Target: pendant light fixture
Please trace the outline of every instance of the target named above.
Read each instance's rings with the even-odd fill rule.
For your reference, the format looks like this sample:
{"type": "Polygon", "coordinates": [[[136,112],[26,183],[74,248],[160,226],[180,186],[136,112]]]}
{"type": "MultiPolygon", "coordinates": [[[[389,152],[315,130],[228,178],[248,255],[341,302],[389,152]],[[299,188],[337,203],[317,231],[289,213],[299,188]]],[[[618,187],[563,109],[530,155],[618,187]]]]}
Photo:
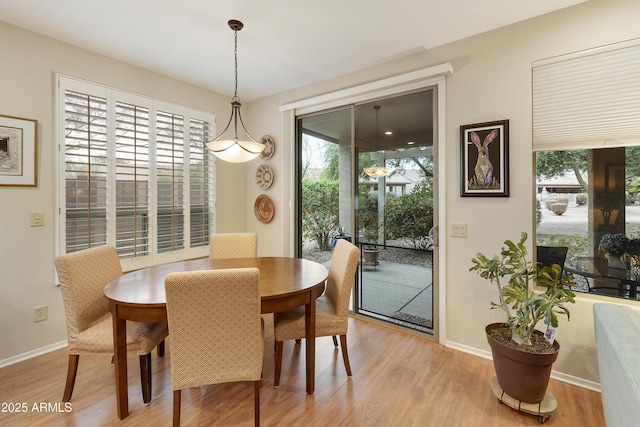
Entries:
{"type": "MultiPolygon", "coordinates": [[[[373,178],[379,178],[387,176],[388,174],[387,168],[383,166],[379,166],[375,165],[376,166],[366,167],[364,168],[364,172],[369,176],[373,178]]],[[[378,151],[379,131],[379,110],[382,108],[378,104],[373,107],[376,111],[376,143],[375,150],[378,151]]],[[[384,162],[384,156],[383,159],[384,162]]]]}
{"type": "Polygon", "coordinates": [[[240,109],[241,105],[240,100],[237,94],[238,90],[237,53],[237,34],[243,27],[243,22],[236,20],[229,20],[228,25],[234,32],[235,45],[234,52],[235,61],[234,66],[234,95],[231,101],[231,105],[232,109],[230,118],[224,130],[214,139],[205,144],[217,157],[225,161],[236,163],[246,162],[255,158],[264,150],[265,145],[258,142],[252,137],[246,129],[241,116],[240,109]],[[244,132],[248,138],[241,140],[238,135],[238,121],[244,132]],[[233,121],[233,138],[223,138],[230,126],[233,121]]]}

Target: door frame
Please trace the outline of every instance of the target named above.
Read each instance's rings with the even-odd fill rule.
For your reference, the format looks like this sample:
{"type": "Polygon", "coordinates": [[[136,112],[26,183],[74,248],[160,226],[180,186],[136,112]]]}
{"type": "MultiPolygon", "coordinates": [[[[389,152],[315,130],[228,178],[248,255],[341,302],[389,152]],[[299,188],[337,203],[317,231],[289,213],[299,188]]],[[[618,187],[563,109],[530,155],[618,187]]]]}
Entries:
{"type": "MultiPolygon", "coordinates": [[[[286,212],[284,221],[288,220],[289,226],[287,236],[289,243],[289,255],[293,256],[296,246],[295,235],[297,222],[295,173],[296,167],[296,117],[311,113],[347,105],[354,104],[411,91],[432,87],[436,90],[437,105],[435,122],[437,142],[434,146],[434,164],[437,171],[434,175],[434,187],[436,191],[437,209],[434,213],[434,223],[438,229],[445,229],[443,222],[446,217],[446,199],[443,191],[438,190],[444,187],[445,176],[442,159],[446,159],[445,126],[445,86],[446,76],[452,74],[453,69],[450,64],[446,63],[369,83],[290,103],[281,105],[279,110],[282,114],[283,128],[283,139],[288,149],[284,161],[288,166],[289,179],[285,181],[291,183],[288,189],[284,188],[283,192],[289,194],[289,208],[286,212]]],[[[440,285],[446,283],[446,240],[438,238],[436,232],[436,244],[433,263],[434,273],[434,339],[443,345],[446,341],[446,289],[440,285]]]]}

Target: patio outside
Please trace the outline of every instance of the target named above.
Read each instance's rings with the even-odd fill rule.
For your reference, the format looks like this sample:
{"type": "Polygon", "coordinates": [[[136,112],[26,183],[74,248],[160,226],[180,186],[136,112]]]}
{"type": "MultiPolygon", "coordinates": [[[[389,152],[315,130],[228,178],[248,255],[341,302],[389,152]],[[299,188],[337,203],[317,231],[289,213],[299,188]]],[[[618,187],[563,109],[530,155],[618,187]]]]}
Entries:
{"type": "MultiPolygon", "coordinates": [[[[388,246],[378,245],[379,251],[378,259],[376,265],[366,262],[363,251],[358,272],[359,310],[372,317],[384,320],[420,331],[433,334],[433,287],[432,278],[433,252],[429,250],[419,250],[398,246],[403,242],[391,242],[388,246]]],[[[303,252],[304,258],[320,262],[329,268],[332,251],[319,251],[316,245],[310,243],[305,245],[303,252]]]]}

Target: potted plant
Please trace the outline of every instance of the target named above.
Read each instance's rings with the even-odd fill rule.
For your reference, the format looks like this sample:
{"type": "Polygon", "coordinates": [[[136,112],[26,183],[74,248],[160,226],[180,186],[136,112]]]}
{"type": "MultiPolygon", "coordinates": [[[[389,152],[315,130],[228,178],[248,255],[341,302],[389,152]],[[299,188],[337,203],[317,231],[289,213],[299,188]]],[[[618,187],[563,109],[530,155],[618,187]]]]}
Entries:
{"type": "Polygon", "coordinates": [[[485,329],[492,352],[497,380],[500,386],[509,396],[520,401],[531,403],[541,402],[545,396],[552,365],[556,360],[560,345],[553,339],[558,323],[558,314],[565,314],[569,320],[569,311],[564,304],[574,302],[575,294],[569,289],[576,284],[571,276],[564,277],[560,265],[544,266],[527,259],[527,250],[525,244],[528,233],[522,232],[520,241],[516,243],[510,240],[505,240],[501,253],[490,258],[481,253],[477,253],[470,271],[476,271],[480,276],[495,285],[498,292],[498,300],[491,303],[491,308],[502,310],[506,317],[506,322],[490,324],[485,329]],[[547,325],[547,330],[544,334],[535,328],[541,320],[547,325]],[[534,292],[534,285],[543,288],[542,292],[534,292]]]}
{"type": "Polygon", "coordinates": [[[617,234],[606,234],[602,236],[598,249],[603,252],[611,268],[617,268],[624,269],[628,267],[629,258],[640,251],[640,240],[627,238],[624,234],[619,233],[617,234]]]}
{"type": "Polygon", "coordinates": [[[362,253],[364,260],[364,265],[377,266],[379,263],[379,254],[380,250],[378,246],[379,230],[379,225],[377,219],[377,215],[371,215],[370,217],[365,219],[361,232],[362,253]]]}

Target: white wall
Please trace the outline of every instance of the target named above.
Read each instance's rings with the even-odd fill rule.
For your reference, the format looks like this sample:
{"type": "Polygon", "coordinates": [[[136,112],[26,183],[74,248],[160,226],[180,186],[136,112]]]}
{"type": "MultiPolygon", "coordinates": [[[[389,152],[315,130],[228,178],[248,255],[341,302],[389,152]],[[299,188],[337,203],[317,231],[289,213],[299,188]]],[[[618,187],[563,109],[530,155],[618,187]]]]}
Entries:
{"type": "MultiPolygon", "coordinates": [[[[533,61],[602,45],[640,37],[640,3],[636,0],[592,0],[577,6],[450,44],[317,84],[253,102],[251,106],[253,125],[271,126],[284,120],[276,109],[281,105],[368,82],[447,62],[453,64],[454,72],[446,81],[446,131],[447,157],[440,166],[445,167],[447,181],[442,189],[446,194],[446,217],[441,225],[441,249],[446,255],[446,283],[441,284],[446,290],[446,331],[442,331],[450,346],[487,356],[490,352],[484,332],[484,324],[503,320],[499,312],[489,310],[490,302],[495,296],[494,288],[469,271],[471,258],[479,251],[490,254],[498,253],[505,239],[518,239],[522,230],[534,237],[534,179],[531,137],[531,65],[533,61]],[[510,119],[510,198],[459,198],[459,125],[499,120],[510,119]],[[468,238],[450,238],[450,225],[454,223],[468,223],[468,238]]],[[[596,388],[599,382],[593,328],[592,304],[599,299],[585,294],[571,309],[571,321],[562,320],[557,338],[563,347],[554,368],[556,377],[596,388]]],[[[285,183],[278,179],[272,192],[277,199],[276,206],[286,209],[293,180],[285,183]]],[[[293,137],[284,130],[271,132],[279,144],[277,156],[292,152],[293,137]]],[[[260,231],[263,244],[263,230],[273,239],[287,232],[288,222],[274,224],[269,227],[256,226],[248,220],[249,227],[260,231]]],[[[276,174],[288,165],[279,156],[275,164],[276,174]]],[[[256,186],[249,182],[247,193],[251,194],[256,186]]]]}
{"type": "MultiPolygon", "coordinates": [[[[293,177],[290,170],[293,135],[283,127],[283,117],[277,108],[283,104],[449,61],[455,70],[446,83],[446,132],[447,156],[441,166],[445,168],[446,217],[442,223],[441,250],[446,254],[446,314],[447,330],[443,332],[449,345],[481,354],[489,354],[483,325],[501,319],[499,313],[488,310],[494,289],[467,271],[475,252],[496,253],[506,238],[517,239],[521,231],[534,232],[534,192],[531,144],[531,63],[536,60],[633,38],[640,38],[640,3],[636,0],[593,0],[571,8],[367,69],[244,105],[249,129],[254,136],[272,135],[276,142],[276,154],[266,162],[275,169],[274,186],[262,192],[255,184],[255,170],[262,160],[255,160],[242,167],[218,162],[218,207],[219,231],[249,230],[259,232],[259,255],[290,255],[290,206],[293,177]],[[510,198],[459,198],[459,125],[498,119],[510,119],[510,198]],[[253,199],[263,192],[274,200],[277,211],[271,224],[261,224],[253,214],[253,199]],[[451,222],[468,223],[468,239],[448,237],[451,222]]],[[[59,291],[53,286],[54,228],[54,207],[53,72],[59,72],[196,107],[220,112],[219,119],[228,114],[228,98],[142,70],[0,23],[0,51],[16,59],[4,66],[0,87],[0,113],[39,120],[40,186],[34,189],[0,188],[3,202],[0,206],[0,245],[0,343],[0,362],[65,339],[64,316],[59,291]],[[35,324],[31,321],[33,306],[49,304],[50,321],[35,324]],[[45,210],[45,228],[29,228],[27,219],[29,210],[45,210]]],[[[591,309],[596,298],[588,295],[579,299],[572,309],[571,322],[562,321],[558,336],[562,349],[555,367],[556,375],[588,385],[598,380],[591,309]]]]}
{"type": "MultiPolygon", "coordinates": [[[[54,136],[54,73],[60,73],[189,106],[218,113],[219,120],[226,121],[230,111],[229,98],[141,69],[112,60],[0,22],[0,50],[3,60],[0,82],[0,114],[34,119],[38,120],[38,188],[0,187],[0,323],[0,366],[18,359],[24,354],[66,340],[66,334],[63,305],[58,286],[54,286],[55,268],[53,263],[55,252],[54,232],[56,220],[55,205],[55,165],[57,153],[54,136]],[[45,227],[29,228],[28,216],[31,209],[44,211],[45,227]],[[33,308],[41,305],[48,305],[49,320],[33,324],[33,308]]],[[[246,178],[245,167],[218,162],[217,179],[218,231],[244,231],[246,227],[246,178]]]]}

